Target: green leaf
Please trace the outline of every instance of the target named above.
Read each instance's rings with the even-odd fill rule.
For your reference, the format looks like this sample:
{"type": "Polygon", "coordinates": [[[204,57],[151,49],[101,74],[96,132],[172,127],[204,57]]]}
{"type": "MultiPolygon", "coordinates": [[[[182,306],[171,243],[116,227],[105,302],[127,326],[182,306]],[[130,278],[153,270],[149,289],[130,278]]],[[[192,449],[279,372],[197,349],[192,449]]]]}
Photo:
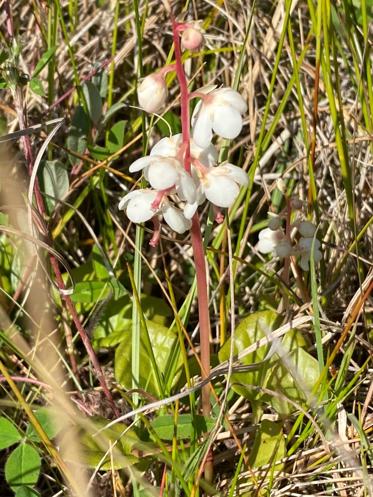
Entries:
{"type": "MultiPolygon", "coordinates": [[[[127,295],[119,299],[110,301],[99,323],[95,329],[93,335],[93,342],[95,347],[113,347],[123,340],[130,331],[132,320],[132,302],[127,295]]],[[[161,325],[165,325],[168,319],[172,314],[171,310],[165,302],[160,298],[145,295],[141,297],[141,305],[145,318],[161,325]]]]}
{"type": "Polygon", "coordinates": [[[93,159],[101,161],[106,159],[110,156],[110,152],[108,148],[102,147],[97,145],[93,147],[92,146],[88,146],[88,148],[93,159]]]}
{"type": "Polygon", "coordinates": [[[87,135],[91,129],[91,125],[89,117],[82,106],[78,105],[75,110],[72,120],[71,125],[74,128],[78,131],[79,131],[80,135],[87,135]]]}
{"type": "MultiPolygon", "coordinates": [[[[278,315],[272,311],[261,311],[252,314],[240,322],[235,331],[234,338],[234,356],[243,350],[269,334],[275,328],[275,324],[278,319],[278,315]]],[[[253,401],[264,397],[261,393],[247,387],[241,386],[242,384],[260,386],[264,385],[269,365],[269,361],[264,364],[260,365],[255,369],[251,371],[243,373],[236,373],[232,375],[232,380],[234,390],[253,401]]],[[[255,351],[249,354],[243,358],[242,363],[246,365],[251,365],[263,361],[269,351],[270,345],[265,345],[260,347],[255,351]]],[[[229,339],[223,346],[219,352],[219,360],[222,362],[229,359],[231,339],[229,339]]]]}
{"type": "Polygon", "coordinates": [[[84,83],[83,88],[83,93],[86,100],[89,115],[93,124],[97,127],[101,120],[102,114],[102,102],[101,97],[99,91],[96,86],[92,83],[88,81],[84,83]]]}
{"type": "Polygon", "coordinates": [[[114,153],[121,149],[124,143],[125,129],[127,125],[127,121],[121,120],[123,121],[119,121],[113,125],[108,134],[107,147],[110,153],[114,153]]]}
{"type": "MultiPolygon", "coordinates": [[[[66,147],[67,149],[80,155],[84,155],[87,148],[87,137],[78,130],[76,128],[72,128],[69,133],[66,139],[66,147]]],[[[77,157],[70,154],[68,156],[70,164],[74,165],[81,160],[77,157]]]]}
{"type": "Polygon", "coordinates": [[[258,429],[256,433],[253,446],[250,453],[249,463],[251,468],[259,468],[268,464],[270,464],[272,470],[280,471],[284,468],[284,463],[274,464],[279,460],[285,457],[286,453],[286,449],[285,438],[283,432],[283,423],[277,422],[273,422],[269,420],[262,420],[259,425],[258,429]]]}
{"type": "Polygon", "coordinates": [[[33,92],[38,95],[43,97],[44,95],[45,97],[45,93],[41,80],[37,78],[32,78],[29,83],[30,83],[30,87],[33,92]]]}
{"type": "Polygon", "coordinates": [[[179,116],[172,111],[167,111],[163,116],[163,118],[157,121],[157,126],[163,136],[170,136],[170,128],[171,130],[171,134],[176,134],[181,132],[181,122],[179,116]]]}
{"type": "MultiPolygon", "coordinates": [[[[319,377],[319,370],[318,361],[301,347],[297,347],[287,355],[286,364],[279,359],[271,369],[268,379],[267,388],[280,393],[285,397],[303,406],[307,406],[308,394],[311,392],[319,377]],[[290,369],[288,367],[289,363],[290,369]]],[[[279,414],[286,415],[290,414],[296,410],[296,407],[288,402],[284,398],[272,396],[270,401],[272,406],[279,414]]]]}
{"type": "MultiPolygon", "coordinates": [[[[148,332],[158,370],[162,374],[166,371],[168,362],[171,352],[177,341],[175,333],[169,329],[152,321],[147,321],[148,332]]],[[[127,389],[132,389],[131,346],[131,336],[129,333],[125,340],[123,340],[117,348],[115,354],[115,361],[114,372],[116,380],[127,389]]],[[[142,327],[140,337],[140,370],[139,387],[154,395],[159,395],[157,386],[155,373],[151,368],[151,362],[148,356],[145,335],[146,331],[142,327]]],[[[177,374],[174,379],[177,381],[177,374]]],[[[181,365],[181,357],[179,363],[181,365]]]]}
{"type": "Polygon", "coordinates": [[[7,482],[11,487],[24,486],[31,486],[36,484],[39,477],[41,465],[41,459],[36,449],[25,443],[22,443],[10,454],[5,464],[5,478],[7,482]]]}
{"type": "Polygon", "coordinates": [[[4,50],[3,49],[0,53],[0,65],[4,63],[9,57],[9,53],[8,53],[4,50]]]}
{"type": "Polygon", "coordinates": [[[40,497],[40,494],[35,489],[25,486],[21,486],[15,489],[15,497],[40,497]]]}
{"type": "Polygon", "coordinates": [[[45,161],[42,171],[43,175],[44,192],[48,195],[46,202],[51,212],[59,199],[61,199],[65,196],[69,189],[69,176],[65,165],[58,160],[54,160],[50,161],[45,161]]]}
{"type": "Polygon", "coordinates": [[[51,58],[54,54],[56,50],[56,47],[51,47],[44,53],[38,62],[36,66],[32,75],[32,78],[34,78],[39,75],[39,74],[48,63],[51,58]]]}
{"type": "Polygon", "coordinates": [[[118,470],[138,463],[139,459],[132,453],[135,446],[139,441],[135,431],[122,423],[118,423],[108,428],[104,428],[108,423],[107,419],[100,418],[96,418],[90,421],[93,421],[98,431],[102,430],[94,437],[89,433],[86,432],[82,434],[80,440],[85,458],[86,462],[90,467],[95,468],[100,464],[100,469],[107,470],[113,468],[118,470]],[[112,452],[113,458],[110,457],[112,452]],[[113,447],[115,448],[113,453],[113,447]]]}
{"type": "Polygon", "coordinates": [[[0,417],[0,451],[16,443],[21,440],[22,440],[22,436],[11,421],[4,417],[0,417]]]}
{"type": "MultiPolygon", "coordinates": [[[[307,391],[311,391],[319,376],[318,361],[304,350],[306,343],[303,335],[297,330],[290,330],[280,342],[279,353],[284,355],[283,359],[279,358],[277,354],[273,355],[268,361],[259,365],[252,371],[241,373],[233,373],[232,378],[232,387],[236,392],[254,402],[269,402],[280,415],[287,415],[296,410],[295,406],[279,396],[262,394],[249,386],[265,387],[301,405],[307,405],[307,391]]],[[[277,326],[279,316],[272,311],[262,311],[254,313],[240,323],[236,329],[234,340],[234,355],[261,339],[269,335],[277,326]]],[[[263,361],[269,349],[269,345],[264,345],[242,359],[243,364],[252,365],[257,362],[263,361]]],[[[221,362],[228,359],[230,347],[230,338],[219,351],[219,358],[221,362]]]]}
{"type": "Polygon", "coordinates": [[[163,440],[171,441],[175,435],[178,440],[183,439],[191,439],[199,436],[209,431],[214,427],[215,423],[213,419],[197,415],[193,416],[190,414],[180,414],[177,419],[177,425],[175,428],[175,417],[170,415],[160,416],[151,421],[151,426],[159,438],[163,440]]]}
{"type": "Polygon", "coordinates": [[[118,299],[128,292],[120,282],[113,278],[108,281],[85,281],[76,283],[73,294],[71,296],[72,302],[87,303],[93,303],[105,299],[112,291],[114,299],[118,299]]]}
{"type": "Polygon", "coordinates": [[[103,124],[106,124],[109,120],[109,119],[115,115],[115,113],[122,109],[126,107],[126,105],[122,102],[117,102],[111,106],[105,115],[103,119],[103,124]]]}
{"type": "MultiPolygon", "coordinates": [[[[55,438],[58,433],[62,428],[56,425],[51,409],[43,407],[35,411],[34,414],[37,419],[45,432],[49,439],[55,438]]],[[[28,439],[36,442],[40,442],[40,439],[33,426],[29,424],[26,431],[26,435],[28,439]]]]}

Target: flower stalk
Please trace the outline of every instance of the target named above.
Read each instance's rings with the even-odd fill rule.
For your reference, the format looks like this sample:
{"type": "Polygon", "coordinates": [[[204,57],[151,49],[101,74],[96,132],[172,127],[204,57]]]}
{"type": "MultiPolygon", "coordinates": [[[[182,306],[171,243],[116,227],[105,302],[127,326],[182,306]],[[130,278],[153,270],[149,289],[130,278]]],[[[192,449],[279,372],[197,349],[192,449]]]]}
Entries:
{"type": "MultiPolygon", "coordinates": [[[[206,379],[210,373],[210,323],[208,299],[208,293],[205,257],[198,213],[196,212],[192,219],[191,235],[197,282],[197,291],[200,334],[201,362],[202,369],[201,373],[202,379],[206,379]]],[[[172,21],[174,46],[175,48],[176,72],[180,87],[181,97],[181,113],[182,139],[184,151],[184,168],[189,174],[191,170],[190,142],[189,92],[185,73],[183,68],[178,26],[174,18],[172,21]]],[[[208,416],[211,412],[210,397],[210,385],[205,385],[202,390],[202,411],[204,416],[208,416]]]]}

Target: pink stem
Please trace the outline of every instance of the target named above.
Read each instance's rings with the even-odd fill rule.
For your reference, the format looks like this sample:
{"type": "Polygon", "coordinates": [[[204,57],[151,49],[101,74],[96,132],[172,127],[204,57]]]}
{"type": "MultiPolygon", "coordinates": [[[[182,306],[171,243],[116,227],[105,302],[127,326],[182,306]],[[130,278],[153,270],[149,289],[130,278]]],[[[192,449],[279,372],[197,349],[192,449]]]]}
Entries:
{"type": "MultiPolygon", "coordinates": [[[[203,380],[210,376],[210,324],[208,294],[204,250],[198,213],[196,213],[192,219],[191,235],[197,282],[197,291],[200,333],[201,361],[201,374],[203,380]]],[[[183,146],[185,150],[184,159],[184,168],[189,174],[191,170],[190,141],[189,93],[187,82],[182,62],[180,43],[178,32],[178,24],[172,17],[173,37],[175,49],[176,71],[180,87],[181,97],[181,117],[183,146]]],[[[202,388],[202,411],[204,416],[208,416],[211,412],[210,395],[210,387],[208,384],[202,388]]]]}
{"type": "Polygon", "coordinates": [[[178,31],[178,24],[173,17],[172,22],[174,44],[175,48],[176,70],[177,77],[179,82],[181,98],[181,114],[182,132],[183,144],[185,149],[184,162],[184,168],[189,174],[191,170],[190,141],[190,128],[189,124],[190,120],[189,111],[189,93],[188,86],[182,62],[180,42],[178,31]]]}

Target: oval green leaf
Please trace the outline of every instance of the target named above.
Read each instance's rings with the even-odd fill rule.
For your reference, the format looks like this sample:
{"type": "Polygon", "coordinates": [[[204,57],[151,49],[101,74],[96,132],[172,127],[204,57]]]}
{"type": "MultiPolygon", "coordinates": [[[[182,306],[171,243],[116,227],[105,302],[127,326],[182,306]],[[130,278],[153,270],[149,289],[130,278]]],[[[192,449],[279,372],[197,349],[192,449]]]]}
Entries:
{"type": "Polygon", "coordinates": [[[26,486],[32,486],[36,484],[40,475],[41,459],[36,449],[25,443],[22,443],[10,454],[5,464],[5,478],[7,482],[11,487],[26,486]]]}
{"type": "Polygon", "coordinates": [[[12,422],[4,417],[0,417],[0,451],[16,443],[22,439],[22,435],[18,431],[12,422]]]}

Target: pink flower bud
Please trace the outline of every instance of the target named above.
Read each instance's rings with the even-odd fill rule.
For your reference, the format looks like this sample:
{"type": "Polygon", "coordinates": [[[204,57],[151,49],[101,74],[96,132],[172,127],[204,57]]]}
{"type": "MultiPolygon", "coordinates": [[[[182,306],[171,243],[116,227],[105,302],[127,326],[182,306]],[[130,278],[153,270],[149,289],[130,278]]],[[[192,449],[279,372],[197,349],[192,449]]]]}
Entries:
{"type": "Polygon", "coordinates": [[[155,113],[161,110],[165,103],[168,95],[167,86],[164,79],[162,75],[155,73],[153,73],[144,78],[138,87],[137,92],[138,100],[141,108],[150,113],[155,113]]]}
{"type": "Polygon", "coordinates": [[[204,40],[203,36],[200,30],[193,27],[189,27],[184,30],[181,37],[181,41],[183,48],[193,51],[198,51],[202,47],[204,40]]]}

